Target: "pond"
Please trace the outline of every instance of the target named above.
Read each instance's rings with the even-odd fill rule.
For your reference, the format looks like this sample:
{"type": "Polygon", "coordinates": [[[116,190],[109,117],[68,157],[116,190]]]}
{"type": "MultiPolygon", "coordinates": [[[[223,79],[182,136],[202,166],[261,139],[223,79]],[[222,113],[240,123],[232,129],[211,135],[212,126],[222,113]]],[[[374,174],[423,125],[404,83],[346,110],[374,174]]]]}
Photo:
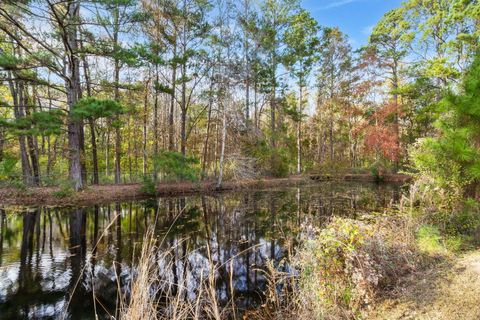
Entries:
{"type": "Polygon", "coordinates": [[[214,263],[217,267],[215,274],[215,287],[218,300],[225,302],[233,299],[240,310],[250,309],[261,303],[266,284],[261,271],[269,260],[276,267],[292,272],[287,264],[282,264],[294,251],[307,225],[322,226],[333,216],[346,216],[350,217],[386,207],[398,201],[401,189],[396,185],[328,182],[304,186],[257,191],[224,193],[215,195],[135,201],[77,208],[38,207],[31,208],[8,207],[0,210],[0,319],[95,319],[95,310],[101,319],[115,314],[119,303],[118,288],[123,292],[128,292],[146,229],[153,228],[156,236],[161,240],[161,250],[169,251],[174,262],[167,265],[159,262],[160,272],[173,283],[184,282],[186,299],[194,299],[201,272],[214,263]]]}

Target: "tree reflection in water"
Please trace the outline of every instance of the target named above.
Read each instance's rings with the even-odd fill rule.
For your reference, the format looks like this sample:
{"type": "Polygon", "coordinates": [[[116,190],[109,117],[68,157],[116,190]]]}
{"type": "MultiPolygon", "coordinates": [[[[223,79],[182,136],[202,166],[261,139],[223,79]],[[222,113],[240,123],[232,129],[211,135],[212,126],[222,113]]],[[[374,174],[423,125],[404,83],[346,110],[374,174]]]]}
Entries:
{"type": "MultiPolygon", "coordinates": [[[[279,262],[290,255],[298,244],[302,228],[307,224],[323,225],[333,215],[353,216],[360,213],[381,208],[398,199],[399,188],[385,185],[355,184],[321,184],[313,186],[265,191],[221,194],[216,196],[159,199],[82,208],[38,208],[19,213],[18,209],[6,208],[0,211],[0,314],[2,319],[39,318],[54,318],[66,313],[72,319],[94,319],[95,311],[102,317],[115,316],[120,297],[118,288],[127,293],[136,263],[133,258],[139,256],[143,235],[149,227],[155,226],[155,234],[161,239],[165,238],[162,251],[171,250],[171,262],[158,261],[159,272],[176,286],[185,286],[184,299],[193,299],[203,271],[213,264],[221,267],[217,269],[216,280],[217,297],[222,304],[233,298],[239,310],[251,308],[262,301],[262,293],[266,285],[261,270],[270,259],[277,268],[290,269],[279,262]]],[[[159,252],[158,259],[166,257],[159,252]]]]}

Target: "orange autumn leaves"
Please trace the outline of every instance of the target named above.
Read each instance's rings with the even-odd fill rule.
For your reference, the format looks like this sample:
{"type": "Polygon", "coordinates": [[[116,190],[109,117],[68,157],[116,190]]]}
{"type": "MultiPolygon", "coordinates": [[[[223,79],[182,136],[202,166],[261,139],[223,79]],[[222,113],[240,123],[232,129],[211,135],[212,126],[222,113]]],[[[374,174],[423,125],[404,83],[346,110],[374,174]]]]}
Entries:
{"type": "Polygon", "coordinates": [[[364,128],[365,135],[364,139],[366,151],[373,154],[378,154],[391,161],[398,161],[401,155],[401,150],[400,146],[398,122],[394,120],[400,115],[399,106],[395,103],[390,103],[381,107],[374,112],[364,128]]]}

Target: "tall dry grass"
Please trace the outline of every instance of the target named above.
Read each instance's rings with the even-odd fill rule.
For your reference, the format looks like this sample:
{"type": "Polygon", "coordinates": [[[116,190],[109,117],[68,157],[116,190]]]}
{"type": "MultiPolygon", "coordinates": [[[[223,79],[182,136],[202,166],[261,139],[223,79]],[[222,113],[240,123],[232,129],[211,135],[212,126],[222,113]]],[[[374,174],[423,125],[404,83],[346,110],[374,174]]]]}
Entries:
{"type": "MultiPolygon", "coordinates": [[[[187,285],[185,279],[179,279],[179,283],[175,283],[160,270],[172,270],[174,261],[172,258],[175,248],[163,249],[151,230],[145,235],[135,274],[131,283],[129,293],[123,293],[119,319],[142,320],[149,319],[156,320],[213,319],[217,320],[226,319],[252,319],[256,320],[279,319],[298,319],[297,315],[301,297],[296,293],[295,288],[296,279],[292,274],[280,271],[272,262],[268,262],[265,269],[256,270],[263,274],[267,284],[264,303],[253,310],[239,311],[235,303],[236,299],[233,280],[234,268],[233,260],[236,256],[222,263],[214,263],[209,245],[207,245],[207,254],[210,266],[201,271],[197,287],[195,291],[194,298],[187,296],[187,285]],[[217,289],[217,277],[222,269],[227,268],[230,294],[230,299],[227,303],[219,301],[217,289]],[[158,261],[169,261],[160,269],[158,261]]],[[[253,246],[246,250],[253,250],[257,247],[253,246]]],[[[236,255],[244,254],[245,250],[236,255]]]]}
{"type": "MultiPolygon", "coordinates": [[[[211,319],[217,320],[235,317],[236,313],[232,300],[226,305],[221,305],[217,297],[216,280],[216,273],[221,266],[212,264],[210,249],[207,250],[211,267],[200,270],[200,279],[193,298],[189,294],[185,277],[179,278],[177,284],[166,274],[161,270],[173,270],[175,261],[173,257],[174,251],[181,244],[167,250],[163,249],[161,244],[155,237],[151,230],[145,234],[135,274],[131,283],[129,293],[123,293],[119,319],[142,320],[148,319],[156,320],[211,319]],[[159,261],[164,262],[160,268],[159,261]]],[[[233,288],[233,279],[230,277],[230,287],[233,288]]]]}

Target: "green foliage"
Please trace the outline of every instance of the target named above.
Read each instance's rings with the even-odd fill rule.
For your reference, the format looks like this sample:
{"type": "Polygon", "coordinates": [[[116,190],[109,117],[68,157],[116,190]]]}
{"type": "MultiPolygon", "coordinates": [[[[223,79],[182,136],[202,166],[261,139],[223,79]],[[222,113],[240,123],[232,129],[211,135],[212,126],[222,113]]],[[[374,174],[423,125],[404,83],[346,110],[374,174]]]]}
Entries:
{"type": "Polygon", "coordinates": [[[281,147],[272,149],[267,141],[263,140],[258,140],[260,141],[247,142],[245,148],[245,152],[249,157],[256,158],[257,170],[264,174],[269,175],[275,177],[286,177],[289,173],[289,165],[290,161],[288,149],[281,147]]]}
{"type": "Polygon", "coordinates": [[[439,111],[444,115],[435,123],[439,133],[437,137],[421,139],[411,151],[411,160],[419,175],[427,177],[433,188],[438,187],[458,196],[461,196],[466,187],[473,183],[477,185],[480,180],[480,128],[478,124],[480,120],[480,75],[480,55],[478,55],[464,79],[462,91],[458,94],[448,93],[438,106],[439,111]]]}
{"type": "Polygon", "coordinates": [[[17,171],[18,159],[14,156],[10,154],[5,154],[0,162],[0,182],[0,186],[11,187],[17,189],[24,192],[27,188],[23,181],[21,179],[17,171]],[[2,183],[6,183],[3,186],[2,183]]]}
{"type": "Polygon", "coordinates": [[[2,51],[0,51],[0,67],[6,70],[15,70],[18,66],[18,65],[22,63],[22,60],[13,55],[7,53],[2,51]]]}
{"type": "Polygon", "coordinates": [[[154,165],[157,171],[161,174],[167,179],[180,180],[194,181],[198,180],[199,175],[200,171],[197,165],[199,162],[197,158],[185,156],[177,152],[163,151],[154,157],[154,165]]]}
{"type": "Polygon", "coordinates": [[[159,82],[155,82],[154,84],[155,90],[159,91],[158,92],[170,94],[170,95],[173,94],[173,89],[169,86],[163,84],[159,82]]]}
{"type": "Polygon", "coordinates": [[[445,225],[445,232],[447,235],[454,236],[463,235],[474,236],[474,234],[480,225],[480,204],[476,201],[472,199],[468,199],[464,204],[461,210],[457,214],[449,216],[449,221],[445,225]]]}
{"type": "Polygon", "coordinates": [[[454,211],[440,210],[436,212],[428,219],[429,223],[436,227],[430,227],[436,229],[435,234],[429,230],[423,231],[422,238],[423,247],[432,248],[437,248],[440,243],[447,249],[454,252],[474,248],[480,243],[480,204],[476,201],[472,199],[468,199],[462,202],[461,206],[454,211]]]}
{"type": "Polygon", "coordinates": [[[15,169],[18,162],[17,158],[9,154],[4,154],[3,157],[2,161],[0,161],[0,180],[3,181],[9,180],[13,179],[13,178],[15,174],[15,169]]]}
{"type": "Polygon", "coordinates": [[[455,252],[475,248],[480,242],[479,232],[480,228],[480,209],[479,204],[472,200],[465,202],[463,207],[454,213],[445,211],[438,212],[429,219],[430,224],[421,226],[417,232],[417,241],[420,251],[430,254],[440,254],[448,252],[446,251],[455,252]]]}
{"type": "Polygon", "coordinates": [[[103,118],[108,118],[125,112],[124,107],[119,103],[113,100],[109,99],[100,99],[89,97],[81,100],[75,105],[72,111],[72,116],[78,119],[83,119],[90,118],[94,119],[103,118]]]}
{"type": "Polygon", "coordinates": [[[35,112],[24,117],[11,120],[0,118],[0,126],[6,127],[12,134],[19,135],[34,135],[41,136],[58,135],[62,133],[62,129],[64,112],[57,109],[35,112]]]}
{"type": "Polygon", "coordinates": [[[75,191],[73,182],[69,180],[62,180],[58,188],[59,189],[54,192],[53,191],[53,196],[61,199],[66,198],[73,195],[75,191]]]}
{"type": "Polygon", "coordinates": [[[151,176],[145,176],[143,179],[140,190],[141,192],[150,196],[155,196],[156,194],[156,184],[154,180],[151,176]]]}
{"type": "Polygon", "coordinates": [[[271,163],[270,169],[271,171],[271,175],[275,177],[287,177],[289,173],[289,158],[287,153],[285,149],[283,148],[277,148],[271,152],[271,157],[270,155],[271,163]]]}
{"type": "Polygon", "coordinates": [[[347,275],[346,271],[354,260],[352,259],[359,248],[364,244],[367,231],[364,226],[361,226],[352,220],[345,219],[335,219],[328,227],[323,230],[312,240],[306,242],[302,260],[302,266],[301,285],[305,291],[314,293],[315,297],[311,300],[315,301],[316,316],[322,318],[328,314],[337,314],[339,310],[348,310],[349,313],[357,314],[359,312],[358,305],[355,309],[356,299],[353,289],[355,285],[347,275]]]}
{"type": "Polygon", "coordinates": [[[304,86],[305,84],[306,78],[312,69],[312,65],[317,59],[316,53],[318,52],[319,40],[317,34],[319,29],[317,21],[312,17],[308,11],[302,10],[290,18],[290,24],[284,35],[284,40],[287,45],[287,51],[284,57],[285,64],[298,79],[300,86],[304,86]]]}
{"type": "Polygon", "coordinates": [[[428,225],[424,225],[419,228],[417,235],[417,240],[419,248],[422,252],[433,254],[438,254],[446,251],[442,243],[442,237],[438,228],[439,227],[428,225]]]}

